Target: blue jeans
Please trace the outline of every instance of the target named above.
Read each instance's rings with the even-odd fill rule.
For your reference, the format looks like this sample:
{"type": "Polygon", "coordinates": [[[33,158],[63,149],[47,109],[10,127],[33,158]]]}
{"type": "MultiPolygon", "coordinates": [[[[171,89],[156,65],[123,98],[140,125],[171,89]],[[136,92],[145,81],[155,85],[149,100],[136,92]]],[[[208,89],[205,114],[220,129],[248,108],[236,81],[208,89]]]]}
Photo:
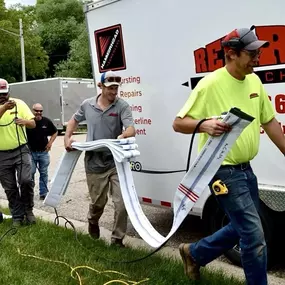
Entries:
{"type": "Polygon", "coordinates": [[[38,169],[40,174],[39,183],[39,194],[40,196],[44,196],[47,194],[48,190],[48,167],[50,163],[50,157],[48,152],[31,152],[32,158],[32,177],[34,182],[34,177],[37,169],[38,169]]]}
{"type": "Polygon", "coordinates": [[[227,195],[215,195],[220,206],[226,213],[231,222],[212,235],[202,239],[199,241],[190,245],[190,252],[192,256],[199,265],[203,266],[220,256],[240,242],[241,256],[242,263],[248,285],[267,285],[267,249],[262,225],[260,217],[258,213],[259,204],[259,200],[257,179],[252,170],[249,164],[245,167],[231,166],[223,166],[220,168],[211,182],[210,186],[215,180],[220,179],[225,183],[229,191],[227,195]]]}

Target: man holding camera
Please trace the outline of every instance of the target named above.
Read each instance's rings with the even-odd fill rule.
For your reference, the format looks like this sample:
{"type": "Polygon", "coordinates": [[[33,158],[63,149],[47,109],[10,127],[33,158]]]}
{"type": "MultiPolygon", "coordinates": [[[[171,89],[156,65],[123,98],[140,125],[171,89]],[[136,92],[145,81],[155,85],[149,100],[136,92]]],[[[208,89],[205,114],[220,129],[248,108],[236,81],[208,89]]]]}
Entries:
{"type": "Polygon", "coordinates": [[[31,159],[26,139],[26,128],[34,128],[35,126],[34,115],[26,104],[26,103],[19,99],[10,98],[9,85],[6,80],[0,78],[0,156],[0,182],[6,194],[9,203],[9,207],[13,221],[13,226],[21,226],[25,219],[28,224],[32,224],[37,222],[33,213],[34,199],[34,191],[33,193],[34,184],[31,173],[31,159]]]}

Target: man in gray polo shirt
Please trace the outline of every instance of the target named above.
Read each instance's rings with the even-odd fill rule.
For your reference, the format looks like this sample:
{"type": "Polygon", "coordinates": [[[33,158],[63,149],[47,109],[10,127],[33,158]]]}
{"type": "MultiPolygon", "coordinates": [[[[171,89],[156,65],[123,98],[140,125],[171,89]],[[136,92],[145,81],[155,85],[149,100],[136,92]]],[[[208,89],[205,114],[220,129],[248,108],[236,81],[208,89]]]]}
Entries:
{"type": "MultiPolygon", "coordinates": [[[[131,109],[127,102],[117,96],[121,78],[112,71],[109,71],[102,74],[101,79],[97,86],[103,91],[96,97],[87,99],[83,101],[80,107],[68,123],[64,139],[65,147],[67,151],[72,151],[71,143],[74,141],[71,137],[80,122],[86,120],[87,124],[87,137],[86,141],[92,141],[102,139],[126,138],[135,136],[135,129],[131,109]]],[[[108,199],[108,192],[110,188],[115,209],[114,220],[115,218],[111,239],[111,243],[119,246],[124,247],[122,241],[125,235],[127,227],[127,214],[122,197],[120,187],[119,181],[113,157],[110,151],[107,148],[101,152],[89,151],[85,153],[85,167],[88,187],[91,200],[89,207],[88,219],[89,223],[89,234],[95,239],[100,238],[100,232],[98,223],[108,199]]]]}

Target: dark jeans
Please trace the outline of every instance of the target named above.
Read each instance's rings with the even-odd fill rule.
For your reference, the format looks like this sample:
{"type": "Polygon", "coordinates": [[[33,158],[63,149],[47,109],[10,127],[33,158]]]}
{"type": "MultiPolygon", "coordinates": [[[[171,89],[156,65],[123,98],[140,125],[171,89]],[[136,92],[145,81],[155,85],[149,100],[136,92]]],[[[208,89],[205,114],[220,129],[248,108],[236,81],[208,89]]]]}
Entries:
{"type": "Polygon", "coordinates": [[[13,220],[23,220],[26,213],[32,212],[34,205],[34,194],[33,190],[34,186],[34,182],[32,181],[31,168],[31,157],[28,150],[27,146],[22,146],[22,147],[13,151],[0,151],[0,182],[5,191],[9,203],[9,207],[13,220]]]}
{"type": "Polygon", "coordinates": [[[220,168],[215,176],[213,183],[215,179],[221,179],[227,186],[229,193],[225,195],[219,195],[215,196],[219,204],[227,215],[231,222],[212,235],[200,240],[196,243],[191,244],[190,251],[193,257],[199,265],[204,266],[224,253],[235,246],[239,240],[240,243],[242,263],[248,285],[267,285],[267,249],[261,221],[257,210],[259,207],[259,200],[257,179],[252,170],[249,164],[244,168],[240,167],[227,166],[220,168]]]}
{"type": "Polygon", "coordinates": [[[34,178],[37,168],[38,168],[40,174],[39,183],[39,194],[40,196],[44,196],[47,194],[48,190],[48,167],[50,163],[50,159],[49,152],[44,151],[42,152],[31,152],[32,158],[32,178],[35,182],[34,178]]]}

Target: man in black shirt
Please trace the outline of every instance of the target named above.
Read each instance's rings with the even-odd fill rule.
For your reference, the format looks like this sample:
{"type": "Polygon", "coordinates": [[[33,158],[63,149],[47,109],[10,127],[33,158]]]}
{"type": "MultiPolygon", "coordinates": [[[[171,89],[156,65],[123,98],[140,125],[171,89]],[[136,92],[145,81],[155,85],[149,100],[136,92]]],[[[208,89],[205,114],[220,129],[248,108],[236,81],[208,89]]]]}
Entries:
{"type": "Polygon", "coordinates": [[[39,183],[39,191],[40,199],[44,200],[47,194],[48,190],[48,167],[50,163],[50,159],[49,152],[52,146],[52,144],[56,138],[58,133],[57,129],[54,125],[51,120],[43,116],[43,108],[41,104],[38,103],[33,105],[33,112],[35,116],[36,128],[27,130],[27,137],[29,146],[31,151],[32,159],[32,169],[33,181],[37,168],[38,168],[40,174],[39,183]],[[48,136],[51,138],[48,141],[48,136]]]}

